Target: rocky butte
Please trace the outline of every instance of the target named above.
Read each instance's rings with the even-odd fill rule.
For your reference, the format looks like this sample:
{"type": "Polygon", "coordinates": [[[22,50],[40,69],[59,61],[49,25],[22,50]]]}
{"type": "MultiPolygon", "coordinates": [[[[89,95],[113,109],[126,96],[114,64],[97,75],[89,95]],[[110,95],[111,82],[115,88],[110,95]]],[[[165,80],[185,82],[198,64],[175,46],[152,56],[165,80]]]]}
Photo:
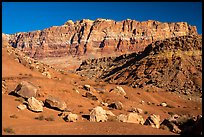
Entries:
{"type": "Polygon", "coordinates": [[[119,55],[125,53],[136,52],[143,51],[147,45],[155,41],[162,40],[168,38],[189,35],[196,35],[197,31],[196,27],[190,25],[185,22],[167,23],[163,23],[158,21],[150,20],[141,22],[134,20],[126,19],[126,20],[115,22],[117,21],[106,19],[98,19],[94,20],[84,19],[83,20],[74,22],[70,20],[66,22],[61,26],[54,26],[47,28],[43,30],[39,30],[30,32],[20,32],[15,34],[9,35],[4,35],[8,40],[9,44],[16,48],[21,50],[29,56],[33,58],[40,59],[48,57],[55,57],[72,56],[97,57],[119,55]]]}

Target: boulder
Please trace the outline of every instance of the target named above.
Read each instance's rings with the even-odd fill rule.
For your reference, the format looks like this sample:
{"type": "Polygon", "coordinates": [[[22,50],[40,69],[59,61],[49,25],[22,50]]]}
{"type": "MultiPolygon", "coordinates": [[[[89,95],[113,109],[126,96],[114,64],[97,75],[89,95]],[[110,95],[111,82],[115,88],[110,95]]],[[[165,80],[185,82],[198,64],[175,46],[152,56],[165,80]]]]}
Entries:
{"type": "Polygon", "coordinates": [[[109,110],[107,110],[106,113],[107,116],[115,116],[115,114],[114,114],[109,110]]]}
{"type": "Polygon", "coordinates": [[[181,135],[202,135],[202,115],[198,115],[197,118],[196,122],[191,126],[188,127],[182,130],[181,135]]]}
{"type": "Polygon", "coordinates": [[[173,132],[176,133],[180,133],[184,134],[188,132],[189,129],[189,132],[191,128],[196,122],[194,121],[196,121],[194,117],[189,115],[180,115],[182,116],[175,114],[170,117],[164,120],[160,125],[160,127],[164,129],[168,129],[173,132]]]}
{"type": "Polygon", "coordinates": [[[93,122],[106,122],[108,120],[108,116],[106,114],[106,109],[105,111],[102,107],[98,106],[94,108],[93,109],[90,113],[90,121],[93,122]]]}
{"type": "Polygon", "coordinates": [[[163,102],[159,105],[165,107],[168,105],[164,102],[163,102]]]}
{"type": "Polygon", "coordinates": [[[47,107],[56,109],[62,111],[66,110],[67,106],[65,102],[63,100],[59,100],[61,99],[55,97],[49,96],[45,101],[45,106],[47,107]]]}
{"type": "Polygon", "coordinates": [[[144,124],[144,120],[142,116],[137,113],[129,113],[127,116],[127,123],[135,123],[143,125],[144,124]]]}
{"type": "Polygon", "coordinates": [[[127,115],[121,114],[117,116],[117,120],[120,122],[127,122],[127,115]]]}
{"type": "Polygon", "coordinates": [[[23,110],[27,108],[27,106],[23,104],[21,104],[17,106],[18,109],[23,110]]]}
{"type": "Polygon", "coordinates": [[[89,85],[84,85],[84,89],[88,91],[90,91],[91,86],[89,85]]]}
{"type": "Polygon", "coordinates": [[[126,93],[122,87],[118,86],[115,88],[110,90],[110,92],[116,93],[116,94],[124,96],[126,95],[126,93]]]}
{"type": "Polygon", "coordinates": [[[31,83],[26,81],[23,81],[19,84],[18,84],[14,91],[14,93],[15,93],[20,96],[25,98],[36,97],[38,92],[38,88],[31,83]]]}
{"type": "Polygon", "coordinates": [[[151,114],[146,120],[144,124],[145,125],[149,125],[154,128],[159,128],[160,126],[160,116],[159,115],[151,114]]]}
{"type": "Polygon", "coordinates": [[[70,122],[76,122],[78,118],[78,116],[79,115],[75,114],[69,113],[71,114],[66,115],[64,118],[65,121],[70,122]]]}
{"type": "Polygon", "coordinates": [[[142,113],[143,113],[143,110],[139,108],[134,108],[134,107],[130,109],[129,112],[142,113]]]}
{"type": "Polygon", "coordinates": [[[42,75],[43,75],[50,79],[52,78],[50,73],[47,71],[43,72],[42,75]]]}
{"type": "Polygon", "coordinates": [[[98,98],[96,96],[89,92],[86,92],[84,96],[85,97],[86,97],[93,100],[98,100],[98,98]]]}
{"type": "Polygon", "coordinates": [[[178,127],[178,126],[173,123],[173,122],[168,119],[164,119],[162,123],[160,124],[160,128],[165,130],[169,130],[170,131],[178,134],[182,132],[181,131],[178,127]]]}
{"type": "Polygon", "coordinates": [[[121,102],[119,101],[115,102],[114,102],[108,105],[108,107],[115,109],[122,110],[123,106],[121,102]]]}
{"type": "Polygon", "coordinates": [[[28,99],[28,108],[33,111],[36,112],[42,112],[43,111],[43,107],[42,102],[39,101],[33,97],[29,98],[28,99]]]}

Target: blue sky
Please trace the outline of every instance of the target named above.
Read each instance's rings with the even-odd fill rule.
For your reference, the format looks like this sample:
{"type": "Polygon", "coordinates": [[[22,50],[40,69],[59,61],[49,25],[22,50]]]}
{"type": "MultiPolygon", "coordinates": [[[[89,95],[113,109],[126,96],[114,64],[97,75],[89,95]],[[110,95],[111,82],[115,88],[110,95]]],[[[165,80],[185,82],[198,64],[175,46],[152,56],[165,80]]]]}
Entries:
{"type": "Polygon", "coordinates": [[[58,26],[64,24],[68,20],[72,20],[74,21],[84,19],[89,19],[94,20],[100,18],[112,19],[116,21],[126,20],[127,18],[132,19],[139,21],[155,20],[163,22],[186,22],[191,25],[196,25],[199,34],[203,33],[202,32],[202,2],[2,2],[2,32],[7,34],[11,34],[19,32],[26,32],[36,30],[41,30],[53,26],[58,26]]]}

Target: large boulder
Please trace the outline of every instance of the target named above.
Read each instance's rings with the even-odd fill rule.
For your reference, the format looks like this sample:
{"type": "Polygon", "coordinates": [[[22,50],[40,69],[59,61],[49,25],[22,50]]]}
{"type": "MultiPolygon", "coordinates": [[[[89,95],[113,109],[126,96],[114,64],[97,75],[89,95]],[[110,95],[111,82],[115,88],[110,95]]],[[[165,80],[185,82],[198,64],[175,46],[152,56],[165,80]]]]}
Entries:
{"type": "Polygon", "coordinates": [[[66,103],[62,100],[60,100],[60,99],[55,97],[49,96],[45,101],[45,105],[46,107],[53,108],[58,110],[63,111],[67,109],[67,107],[66,103]]]}
{"type": "Polygon", "coordinates": [[[182,116],[175,114],[170,117],[166,119],[164,119],[164,120],[160,125],[160,127],[164,129],[168,129],[173,132],[176,133],[188,133],[188,129],[189,131],[190,129],[196,122],[195,118],[194,116],[186,115],[180,115],[182,116]]]}
{"type": "Polygon", "coordinates": [[[117,116],[117,120],[120,122],[127,122],[127,115],[121,114],[117,116]]]}
{"type": "Polygon", "coordinates": [[[160,116],[159,115],[151,114],[146,120],[144,124],[145,125],[150,125],[151,127],[158,128],[160,127],[160,116]]]}
{"type": "Polygon", "coordinates": [[[90,121],[93,122],[106,122],[108,120],[108,116],[106,114],[106,109],[105,111],[102,107],[98,106],[94,108],[93,108],[91,112],[90,113],[90,121]]]}
{"type": "Polygon", "coordinates": [[[164,119],[162,123],[160,124],[160,128],[165,130],[169,130],[170,131],[178,134],[182,132],[181,131],[178,127],[178,126],[168,119],[164,119]]]}
{"type": "Polygon", "coordinates": [[[137,113],[129,113],[127,116],[127,123],[135,123],[143,125],[144,124],[144,120],[142,116],[137,113]]]}
{"type": "Polygon", "coordinates": [[[28,107],[24,104],[21,104],[17,106],[18,109],[23,110],[27,108],[28,107]]]}
{"type": "Polygon", "coordinates": [[[110,92],[117,93],[115,94],[125,96],[126,94],[126,93],[122,87],[118,86],[115,88],[110,90],[110,92]]]}
{"type": "Polygon", "coordinates": [[[79,115],[70,113],[66,115],[66,117],[65,115],[63,119],[68,122],[76,122],[78,120],[78,116],[79,115]]]}
{"type": "Polygon", "coordinates": [[[114,102],[108,105],[108,107],[115,109],[122,110],[123,106],[123,104],[119,101],[115,101],[117,102],[114,102]]]}
{"type": "Polygon", "coordinates": [[[38,93],[38,88],[34,85],[32,83],[25,81],[23,81],[19,84],[18,84],[14,91],[14,93],[15,93],[20,96],[25,98],[36,97],[38,93]]]}
{"type": "Polygon", "coordinates": [[[35,112],[42,112],[43,110],[43,103],[39,101],[33,97],[29,98],[28,99],[28,108],[31,110],[35,112]]]}
{"type": "Polygon", "coordinates": [[[202,135],[202,115],[198,115],[197,118],[196,122],[191,126],[188,127],[183,130],[182,130],[181,134],[184,135],[202,135]]]}

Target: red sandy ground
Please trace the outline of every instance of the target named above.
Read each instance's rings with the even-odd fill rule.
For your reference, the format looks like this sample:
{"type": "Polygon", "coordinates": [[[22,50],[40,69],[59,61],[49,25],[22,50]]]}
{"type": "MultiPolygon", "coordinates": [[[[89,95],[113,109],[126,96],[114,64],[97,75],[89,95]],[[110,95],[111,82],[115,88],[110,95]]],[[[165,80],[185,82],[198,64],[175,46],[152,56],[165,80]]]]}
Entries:
{"type": "MultiPolygon", "coordinates": [[[[15,134],[79,134],[121,134],[125,135],[129,134],[140,135],[153,135],[157,134],[170,135],[175,134],[167,130],[153,128],[149,126],[137,124],[112,121],[108,122],[90,122],[82,117],[82,114],[89,114],[89,110],[101,104],[97,101],[91,100],[82,96],[86,92],[81,88],[85,83],[95,87],[107,89],[104,94],[95,93],[100,101],[108,99],[111,101],[122,101],[124,108],[121,110],[111,110],[114,114],[118,115],[122,113],[125,114],[129,114],[128,109],[132,106],[140,108],[144,111],[148,111],[148,114],[141,114],[145,120],[152,113],[160,115],[162,121],[170,116],[167,112],[172,112],[176,114],[191,114],[197,116],[198,114],[202,114],[202,105],[200,100],[187,100],[181,96],[179,97],[173,93],[153,90],[149,92],[144,91],[140,89],[136,89],[125,86],[122,86],[127,93],[127,99],[108,92],[110,89],[115,87],[117,85],[100,82],[95,82],[81,77],[74,74],[68,74],[63,75],[59,73],[50,70],[51,75],[62,79],[49,79],[42,75],[38,72],[30,70],[11,58],[7,53],[5,48],[2,48],[2,79],[5,79],[9,91],[2,95],[2,135],[8,134],[3,129],[10,127],[14,130],[15,134]],[[21,102],[14,100],[18,98],[7,94],[12,90],[14,90],[18,83],[22,81],[22,80],[29,81],[41,88],[39,89],[42,96],[37,99],[44,100],[49,95],[57,96],[65,101],[71,112],[79,115],[79,120],[76,122],[66,122],[57,115],[61,112],[44,107],[44,111],[41,113],[36,113],[29,110],[19,110],[17,107],[21,102]],[[54,121],[39,120],[33,119],[41,114],[47,117],[52,116],[54,117],[54,121]],[[165,102],[175,107],[175,108],[156,106],[162,102],[165,102]],[[10,118],[11,115],[16,115],[18,118],[10,118]],[[145,104],[139,103],[144,99],[145,104]],[[155,103],[149,105],[146,102],[155,103]],[[75,90],[76,88],[79,92],[79,95],[75,90]]],[[[103,106],[104,110],[108,110],[108,107],[103,106]]]]}

